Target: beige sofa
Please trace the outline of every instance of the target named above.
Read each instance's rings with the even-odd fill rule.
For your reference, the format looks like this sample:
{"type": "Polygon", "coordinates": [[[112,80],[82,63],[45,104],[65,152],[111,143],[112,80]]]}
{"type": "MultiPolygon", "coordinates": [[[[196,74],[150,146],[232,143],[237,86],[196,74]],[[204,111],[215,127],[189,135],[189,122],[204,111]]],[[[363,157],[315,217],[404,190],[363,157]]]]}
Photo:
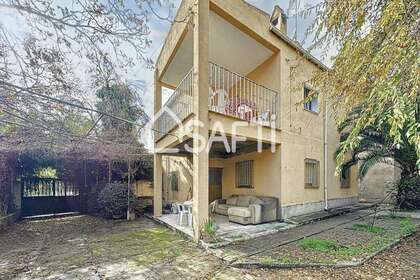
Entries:
{"type": "Polygon", "coordinates": [[[252,224],[258,224],[277,220],[277,214],[278,202],[277,198],[262,196],[243,196],[235,195],[225,199],[220,199],[215,202],[214,210],[217,214],[229,216],[229,221],[245,225],[252,224]]]}

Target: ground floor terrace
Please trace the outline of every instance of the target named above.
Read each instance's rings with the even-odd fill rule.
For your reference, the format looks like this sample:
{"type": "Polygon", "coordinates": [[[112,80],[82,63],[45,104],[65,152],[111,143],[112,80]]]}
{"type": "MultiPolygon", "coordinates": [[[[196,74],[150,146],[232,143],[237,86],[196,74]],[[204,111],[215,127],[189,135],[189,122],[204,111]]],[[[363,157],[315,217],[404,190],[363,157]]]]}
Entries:
{"type": "MultiPolygon", "coordinates": [[[[88,216],[77,216],[40,220],[24,220],[0,232],[0,279],[215,279],[324,279],[348,279],[350,274],[353,279],[416,279],[418,272],[420,235],[416,232],[411,238],[356,267],[341,268],[327,267],[269,269],[254,267],[245,268],[238,265],[241,260],[256,261],[260,260],[272,265],[277,261],[296,260],[317,257],[317,252],[300,248],[299,243],[291,241],[311,234],[313,238],[333,239],[365,247],[377,238],[385,238],[385,236],[362,231],[354,231],[354,224],[370,223],[371,219],[363,220],[364,213],[345,215],[313,224],[309,227],[298,227],[260,238],[219,249],[220,254],[207,252],[175,232],[146,218],[142,217],[130,222],[109,220],[88,216]],[[279,246],[282,242],[290,245],[279,246]],[[225,261],[229,256],[231,261],[225,261]]],[[[391,219],[379,218],[375,224],[384,229],[385,233],[395,232],[402,220],[397,218],[391,219]]],[[[321,252],[322,256],[326,258],[327,254],[321,252]]],[[[362,255],[362,250],[356,251],[362,255]]]]}
{"type": "MultiPolygon", "coordinates": [[[[210,149],[201,153],[189,153],[185,147],[191,147],[195,144],[191,138],[170,147],[178,150],[173,154],[167,153],[155,154],[154,217],[173,227],[183,227],[186,233],[199,242],[198,233],[211,218],[217,224],[222,235],[229,240],[243,232],[261,234],[265,231],[270,233],[291,217],[324,210],[326,206],[334,208],[358,203],[357,175],[353,174],[351,178],[352,182],[346,187],[341,186],[338,177],[334,175],[332,166],[326,173],[321,161],[313,160],[313,158],[321,158],[319,151],[304,143],[291,147],[288,143],[274,144],[262,141],[261,143],[251,138],[236,143],[236,152],[228,151],[225,144],[220,141],[213,142],[210,149]],[[177,206],[189,202],[190,209],[184,222],[180,221],[177,206]],[[313,154],[302,152],[302,148],[309,147],[313,154]],[[324,186],[327,182],[329,186],[327,195],[324,186]],[[325,174],[330,175],[324,183],[325,174]],[[291,150],[296,155],[291,157],[291,150]],[[234,211],[230,208],[241,208],[234,211]],[[187,222],[188,226],[181,225],[187,222]]],[[[228,136],[227,141],[230,145],[233,137],[228,136]]]]}

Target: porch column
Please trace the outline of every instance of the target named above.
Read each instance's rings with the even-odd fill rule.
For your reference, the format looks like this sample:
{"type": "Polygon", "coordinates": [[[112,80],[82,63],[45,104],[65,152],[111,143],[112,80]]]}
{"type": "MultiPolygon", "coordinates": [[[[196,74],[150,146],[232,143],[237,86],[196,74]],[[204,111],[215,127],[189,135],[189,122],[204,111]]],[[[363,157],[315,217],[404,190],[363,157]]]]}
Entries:
{"type": "MultiPolygon", "coordinates": [[[[158,217],[162,216],[162,154],[157,154],[155,150],[154,157],[154,205],[154,217],[158,217]]],[[[158,76],[158,72],[156,68],[154,78],[154,85],[155,89],[154,96],[154,115],[161,109],[162,93],[162,88],[158,76]]],[[[155,130],[154,135],[154,144],[156,148],[156,143],[155,143],[158,138],[158,134],[155,130]]]]}
{"type": "Polygon", "coordinates": [[[153,184],[154,188],[154,217],[158,217],[162,216],[162,155],[160,154],[155,153],[154,156],[154,180],[153,184]]]}
{"type": "Polygon", "coordinates": [[[209,195],[208,180],[209,156],[206,149],[195,149],[199,147],[207,145],[209,136],[208,121],[208,103],[209,81],[209,45],[209,0],[197,0],[195,8],[193,38],[194,43],[193,64],[194,83],[193,100],[193,111],[195,120],[200,122],[200,126],[196,125],[194,129],[193,143],[194,147],[193,160],[193,221],[194,239],[198,242],[201,236],[200,231],[203,225],[209,217],[208,206],[208,199],[209,195]]]}

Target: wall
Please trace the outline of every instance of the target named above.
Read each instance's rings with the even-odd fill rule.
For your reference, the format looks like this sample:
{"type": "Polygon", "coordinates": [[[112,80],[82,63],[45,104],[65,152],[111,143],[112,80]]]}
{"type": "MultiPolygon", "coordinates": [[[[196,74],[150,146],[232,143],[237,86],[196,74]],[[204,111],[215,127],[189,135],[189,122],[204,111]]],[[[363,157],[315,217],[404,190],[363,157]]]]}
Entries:
{"type": "Polygon", "coordinates": [[[400,179],[400,173],[399,169],[387,164],[379,163],[371,168],[365,176],[360,182],[360,197],[361,201],[372,202],[380,202],[386,198],[385,202],[392,202],[392,195],[388,195],[393,184],[400,179]]]}
{"type": "Polygon", "coordinates": [[[163,178],[162,182],[163,188],[163,200],[165,203],[182,202],[192,199],[192,157],[163,156],[163,178]],[[172,190],[170,184],[170,174],[174,171],[178,173],[178,190],[176,191],[172,190]]]}
{"type": "Polygon", "coordinates": [[[153,197],[154,193],[153,185],[151,181],[147,180],[139,180],[135,182],[135,186],[136,194],[138,197],[153,197]]]}
{"type": "Polygon", "coordinates": [[[281,191],[280,182],[281,177],[280,172],[280,150],[278,149],[274,154],[270,150],[266,150],[261,153],[254,152],[233,157],[224,160],[224,165],[222,187],[222,194],[224,198],[228,197],[235,194],[250,195],[255,195],[270,196],[278,198],[280,202],[281,191]],[[235,166],[236,162],[245,160],[254,160],[254,188],[250,189],[246,188],[236,188],[235,183],[235,166]]]}

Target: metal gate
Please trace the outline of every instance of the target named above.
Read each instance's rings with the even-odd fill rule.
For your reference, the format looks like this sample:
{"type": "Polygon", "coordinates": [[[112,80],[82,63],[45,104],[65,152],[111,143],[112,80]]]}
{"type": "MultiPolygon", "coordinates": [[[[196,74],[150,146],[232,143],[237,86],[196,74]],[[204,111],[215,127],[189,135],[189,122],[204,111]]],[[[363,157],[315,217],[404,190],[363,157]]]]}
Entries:
{"type": "Polygon", "coordinates": [[[80,199],[78,186],[56,179],[34,178],[21,178],[22,192],[22,212],[23,216],[30,216],[61,213],[74,212],[78,212],[80,209],[80,199]]]}

